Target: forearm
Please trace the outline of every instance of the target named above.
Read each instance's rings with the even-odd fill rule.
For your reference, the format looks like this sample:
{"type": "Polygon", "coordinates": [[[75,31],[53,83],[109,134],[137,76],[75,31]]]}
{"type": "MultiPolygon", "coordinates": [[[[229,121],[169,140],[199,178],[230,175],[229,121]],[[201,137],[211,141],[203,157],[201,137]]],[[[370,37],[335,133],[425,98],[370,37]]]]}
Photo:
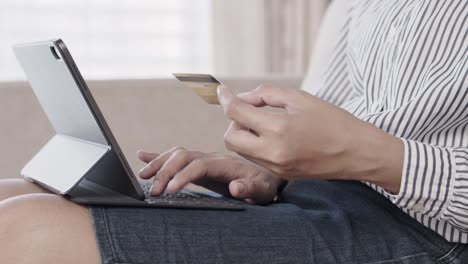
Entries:
{"type": "Polygon", "coordinates": [[[343,171],[348,179],[364,181],[375,184],[383,188],[389,192],[395,194],[399,193],[402,174],[404,159],[404,145],[401,139],[385,132],[371,124],[363,121],[356,123],[355,127],[349,130],[353,131],[352,138],[343,159],[344,166],[343,171]]]}

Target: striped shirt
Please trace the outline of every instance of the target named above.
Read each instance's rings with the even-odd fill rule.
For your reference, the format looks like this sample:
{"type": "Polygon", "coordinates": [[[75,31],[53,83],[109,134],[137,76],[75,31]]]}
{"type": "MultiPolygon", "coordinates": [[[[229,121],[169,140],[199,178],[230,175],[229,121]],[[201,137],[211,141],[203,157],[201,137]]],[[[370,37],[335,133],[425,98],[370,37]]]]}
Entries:
{"type": "Polygon", "coordinates": [[[330,61],[316,86],[307,88],[311,93],[343,108],[360,118],[403,140],[405,148],[401,188],[396,196],[373,184],[368,184],[412,217],[452,242],[468,243],[468,38],[468,0],[358,0],[353,2],[330,61]]]}

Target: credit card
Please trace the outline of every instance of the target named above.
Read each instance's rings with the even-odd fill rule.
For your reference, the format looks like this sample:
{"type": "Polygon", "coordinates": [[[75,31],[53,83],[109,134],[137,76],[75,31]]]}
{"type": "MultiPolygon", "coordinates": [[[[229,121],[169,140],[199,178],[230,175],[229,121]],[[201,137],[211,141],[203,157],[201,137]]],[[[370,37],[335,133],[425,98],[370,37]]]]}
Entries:
{"type": "Polygon", "coordinates": [[[198,74],[176,73],[172,73],[176,78],[187,86],[191,88],[196,94],[209,104],[220,104],[218,99],[217,92],[217,88],[221,83],[212,76],[208,74],[198,74]]]}

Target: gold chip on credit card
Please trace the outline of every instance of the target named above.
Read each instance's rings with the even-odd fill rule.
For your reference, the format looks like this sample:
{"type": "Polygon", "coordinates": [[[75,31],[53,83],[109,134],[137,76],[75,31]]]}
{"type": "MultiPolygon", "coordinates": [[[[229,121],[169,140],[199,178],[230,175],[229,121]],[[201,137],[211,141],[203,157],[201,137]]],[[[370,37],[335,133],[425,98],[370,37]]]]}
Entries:
{"type": "Polygon", "coordinates": [[[220,104],[218,99],[217,92],[217,88],[221,83],[212,76],[208,74],[196,74],[176,73],[172,74],[180,81],[189,87],[199,96],[206,102],[210,104],[220,104]]]}

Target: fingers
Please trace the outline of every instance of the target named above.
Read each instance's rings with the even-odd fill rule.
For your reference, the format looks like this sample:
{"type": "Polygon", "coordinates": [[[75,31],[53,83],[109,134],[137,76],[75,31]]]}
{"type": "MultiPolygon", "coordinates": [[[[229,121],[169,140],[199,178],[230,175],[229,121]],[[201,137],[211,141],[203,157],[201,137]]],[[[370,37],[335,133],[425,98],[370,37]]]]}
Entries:
{"type": "Polygon", "coordinates": [[[148,163],[159,156],[159,154],[155,153],[147,152],[142,150],[138,150],[137,153],[139,159],[143,162],[148,163]]]}
{"type": "Polygon", "coordinates": [[[262,143],[262,139],[240,125],[233,121],[230,125],[224,136],[224,141],[227,149],[235,152],[244,154],[249,155],[257,155],[259,150],[263,149],[262,143]]]}
{"type": "MultiPolygon", "coordinates": [[[[164,192],[176,192],[182,190],[188,183],[195,183],[209,188],[215,186],[216,191],[221,190],[224,195],[231,195],[238,199],[242,199],[248,202],[255,203],[269,203],[274,196],[275,189],[274,184],[274,180],[266,170],[242,159],[229,157],[214,153],[208,154],[186,150],[181,148],[176,148],[157,156],[154,160],[151,160],[141,173],[145,178],[148,175],[155,175],[150,194],[156,196],[164,192]]],[[[147,158],[145,152],[142,159],[147,158]]]]}
{"type": "Polygon", "coordinates": [[[148,179],[154,176],[159,170],[165,162],[169,159],[173,152],[180,148],[174,148],[158,156],[154,159],[148,162],[148,163],[145,167],[140,170],[139,175],[142,179],[148,179]]]}
{"type": "Polygon", "coordinates": [[[260,134],[266,126],[272,122],[274,122],[275,117],[275,113],[270,112],[260,109],[241,100],[237,96],[233,95],[229,89],[222,85],[218,86],[218,95],[221,104],[224,110],[226,116],[230,119],[260,134]]]}
{"type": "Polygon", "coordinates": [[[207,176],[208,172],[208,166],[217,166],[212,161],[210,165],[207,158],[203,159],[197,159],[193,161],[189,164],[182,170],[177,173],[172,179],[167,186],[166,190],[169,192],[176,192],[182,189],[188,184],[197,180],[205,176],[207,176]]]}
{"type": "Polygon", "coordinates": [[[302,97],[303,93],[299,90],[296,89],[280,88],[275,87],[266,85],[262,85],[257,88],[251,92],[245,93],[240,94],[239,97],[241,100],[249,104],[259,107],[264,106],[268,106],[288,109],[292,106],[296,105],[298,100],[302,97]]]}
{"type": "Polygon", "coordinates": [[[178,172],[182,170],[195,159],[203,154],[196,152],[192,152],[184,150],[179,150],[174,152],[171,156],[158,171],[155,176],[153,184],[150,193],[152,195],[159,195],[164,192],[169,182],[178,172]]]}
{"type": "Polygon", "coordinates": [[[266,106],[266,103],[259,97],[254,94],[254,92],[255,90],[247,92],[241,93],[240,93],[237,95],[239,99],[240,99],[245,102],[256,107],[262,107],[266,106]]]}
{"type": "Polygon", "coordinates": [[[175,147],[162,154],[150,153],[145,153],[139,154],[143,151],[138,152],[140,158],[140,155],[145,155],[144,159],[148,158],[155,157],[154,159],[147,161],[148,164],[143,168],[140,170],[139,175],[142,179],[148,179],[154,176],[164,164],[171,156],[174,152],[181,150],[186,150],[183,148],[179,147],[175,147]]]}
{"type": "Polygon", "coordinates": [[[266,177],[264,172],[260,172],[257,168],[252,165],[245,165],[245,163],[236,163],[231,159],[212,157],[209,156],[200,158],[194,160],[172,178],[167,186],[166,191],[171,193],[179,191],[184,188],[187,184],[204,180],[206,181],[228,183],[229,193],[235,198],[244,200],[248,199],[253,203],[257,203],[261,204],[270,202],[276,192],[276,188],[272,182],[271,178],[266,177]]]}

